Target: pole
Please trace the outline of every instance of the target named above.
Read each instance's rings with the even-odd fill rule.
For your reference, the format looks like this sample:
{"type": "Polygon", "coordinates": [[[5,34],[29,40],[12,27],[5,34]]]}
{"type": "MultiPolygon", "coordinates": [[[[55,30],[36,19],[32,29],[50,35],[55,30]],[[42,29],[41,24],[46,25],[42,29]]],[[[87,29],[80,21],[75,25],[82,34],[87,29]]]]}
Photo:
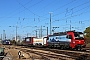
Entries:
{"type": "Polygon", "coordinates": [[[70,32],[71,30],[71,19],[70,21],[70,32]]]}
{"type": "Polygon", "coordinates": [[[1,35],[1,41],[2,39],[2,33],[1,35]]]}
{"type": "Polygon", "coordinates": [[[40,28],[39,30],[39,39],[40,37],[40,28]]]}
{"type": "Polygon", "coordinates": [[[71,30],[71,23],[70,25],[70,32],[71,30]]]}
{"type": "Polygon", "coordinates": [[[5,41],[6,39],[6,32],[5,34],[5,41]]]}
{"type": "Polygon", "coordinates": [[[42,25],[41,27],[41,38],[42,36],[42,25]]]}
{"type": "Polygon", "coordinates": [[[17,41],[17,24],[16,26],[16,43],[17,41]]]}
{"type": "Polygon", "coordinates": [[[28,34],[27,32],[27,36],[28,38],[28,34]]]}
{"type": "Polygon", "coordinates": [[[50,12],[50,36],[52,34],[51,29],[51,16],[52,12],[50,12]]]}
{"type": "Polygon", "coordinates": [[[47,28],[47,37],[48,35],[48,26],[47,28]]]}
{"type": "Polygon", "coordinates": [[[3,40],[5,40],[5,30],[3,30],[3,40]]]}
{"type": "Polygon", "coordinates": [[[37,29],[36,31],[36,38],[37,36],[37,29]]]}
{"type": "Polygon", "coordinates": [[[36,34],[36,39],[37,37],[37,30],[35,30],[36,34]]]}

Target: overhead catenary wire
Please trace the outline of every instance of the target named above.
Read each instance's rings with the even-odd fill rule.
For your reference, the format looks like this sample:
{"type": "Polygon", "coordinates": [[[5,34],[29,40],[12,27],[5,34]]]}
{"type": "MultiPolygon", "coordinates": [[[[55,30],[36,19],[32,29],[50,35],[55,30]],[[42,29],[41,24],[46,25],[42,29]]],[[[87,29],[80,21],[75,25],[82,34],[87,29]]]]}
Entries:
{"type": "MultiPolygon", "coordinates": [[[[25,9],[28,9],[23,6],[25,5],[23,5],[17,1],[18,3],[22,5],[25,9]]],[[[31,7],[35,5],[38,3],[39,3],[38,1],[37,3],[32,5],[32,6],[29,7],[31,7]]],[[[16,13],[19,14],[24,11],[20,11],[19,13],[16,13]]],[[[45,20],[49,19],[50,18],[46,18],[45,20]]],[[[35,15],[34,12],[33,14],[35,15]]],[[[42,1],[43,0],[41,0],[41,1],[42,1]]],[[[15,14],[15,15],[16,15],[17,14],[15,14]]],[[[13,14],[13,16],[14,16],[14,15],[13,14]]],[[[39,17],[40,17],[40,16],[39,15],[39,17]]],[[[20,16],[20,18],[21,18],[21,17],[20,16]]],[[[44,21],[44,20],[43,19],[43,21],[44,21]]]]}
{"type": "MultiPolygon", "coordinates": [[[[15,10],[10,12],[11,13],[4,15],[6,16],[0,17],[0,18],[4,18],[9,15],[13,13],[16,13],[14,12],[18,10],[22,7],[20,7],[16,9],[15,10]]],[[[24,4],[25,5],[26,5],[31,2],[33,1],[31,0],[30,1],[24,4]]],[[[11,18],[10,16],[9,18],[11,18]]]]}
{"type": "MultiPolygon", "coordinates": [[[[61,21],[62,20],[69,19],[73,17],[81,15],[85,13],[86,12],[83,12],[79,14],[74,15],[74,13],[76,13],[80,11],[90,7],[90,5],[87,6],[82,8],[73,12],[72,11],[73,15],[71,14],[68,15],[60,19],[57,19],[61,21]],[[69,17],[68,18],[68,16],[69,16],[69,17]]],[[[88,10],[86,13],[89,12],[88,10]]]]}
{"type": "MultiPolygon", "coordinates": [[[[22,7],[24,7],[24,10],[20,11],[19,12],[15,14],[10,17],[8,18],[10,18],[18,14],[19,14],[27,9],[28,10],[26,7],[23,6],[25,5],[23,5],[17,1],[22,7]]],[[[44,0],[41,0],[37,2],[29,7],[30,8],[38,4],[44,0]]],[[[29,12],[33,13],[35,16],[36,14],[29,10],[29,12]]],[[[18,17],[16,18],[20,18],[22,17],[18,17]]],[[[15,12],[17,10],[16,8],[15,12]]],[[[29,1],[31,2],[32,0],[29,1]]],[[[26,19],[25,17],[24,19],[26,19]]],[[[28,1],[28,3],[29,3],[29,2],[28,1]]],[[[38,16],[38,15],[37,14],[37,16],[38,16]]],[[[2,21],[3,21],[3,20],[2,19],[2,21]]]]}
{"type": "MultiPolygon", "coordinates": [[[[35,16],[42,17],[36,14],[31,11],[26,7],[18,1],[16,0],[23,8],[27,10],[34,15],[34,22],[36,20],[35,17],[35,16]]],[[[40,0],[40,1],[35,4],[34,4],[31,6],[29,8],[43,1],[44,0],[40,0]]],[[[44,18],[46,18],[45,16],[44,18]]],[[[20,13],[21,13],[21,12],[20,11],[20,13]]]]}
{"type": "MultiPolygon", "coordinates": [[[[67,16],[71,15],[71,16],[75,13],[76,13],[76,11],[74,12],[73,10],[77,8],[86,4],[90,3],[90,1],[86,2],[85,2],[72,8],[71,7],[72,14],[70,14],[67,16]]],[[[62,12],[52,16],[53,17],[54,17],[61,14],[65,13],[67,11],[64,11],[62,12]]],[[[83,8],[82,9],[83,9],[89,7],[87,6],[83,8]]],[[[77,12],[80,11],[81,9],[77,11],[77,12]]],[[[48,18],[44,20],[50,19],[48,18]]],[[[76,1],[74,0],[71,2],[76,1]]],[[[71,3],[70,1],[68,4],[71,3]]],[[[63,8],[65,6],[64,4],[63,8]]],[[[66,5],[67,5],[67,4],[66,3],[66,5]]]]}
{"type": "MultiPolygon", "coordinates": [[[[58,8],[60,8],[64,7],[69,4],[74,2],[75,0],[71,1],[70,2],[66,4],[61,7],[58,8]]],[[[46,18],[41,21],[41,22],[49,19],[50,18],[46,18]]],[[[46,14],[42,16],[48,15],[49,14],[46,14]]],[[[58,10],[57,8],[56,10],[58,10]]],[[[37,24],[36,22],[35,24],[37,24]]],[[[54,9],[54,11],[55,11],[55,10],[54,9]]],[[[62,13],[63,13],[63,12],[62,11],[62,13]]],[[[52,17],[53,17],[53,16],[52,15],[52,17]]]]}
{"type": "MultiPolygon", "coordinates": [[[[89,22],[90,20],[90,19],[86,19],[88,20],[84,20],[80,21],[80,20],[76,22],[72,22],[73,25],[80,24],[85,24],[85,22],[89,22]]],[[[61,25],[59,26],[64,27],[68,26],[69,27],[68,25],[70,25],[70,23],[68,24],[61,25]]],[[[82,27],[81,25],[81,28],[86,28],[84,26],[82,27]]],[[[77,27],[80,28],[80,26],[77,27]]],[[[76,26],[71,26],[74,27],[76,26]]],[[[60,29],[62,29],[61,27],[60,29]]]]}
{"type": "MultiPolygon", "coordinates": [[[[79,7],[84,5],[90,3],[90,1],[87,2],[85,2],[81,4],[71,8],[70,10],[72,10],[73,11],[75,9],[79,7]],[[73,10],[72,9],[73,9],[73,10]]],[[[68,12],[68,9],[70,7],[66,8],[66,10],[62,12],[60,12],[52,16],[52,17],[55,17],[55,16],[62,14],[66,12],[67,13],[68,12]]]]}
{"type": "MultiPolygon", "coordinates": [[[[73,0],[69,2],[64,5],[57,8],[51,11],[54,12],[62,8],[63,8],[68,5],[74,2],[75,1],[77,0],[73,0]]],[[[42,15],[45,16],[49,14],[44,14],[46,15],[42,15]]],[[[62,13],[61,11],[60,13],[62,13]]]]}
{"type": "MultiPolygon", "coordinates": [[[[40,16],[31,11],[26,7],[17,0],[16,0],[20,5],[31,13],[36,16],[40,17],[40,16]]],[[[42,0],[33,5],[28,8],[30,8],[35,5],[43,1],[44,0],[42,0]]],[[[41,17],[43,17],[42,15],[41,17]]],[[[45,16],[45,18],[46,18],[46,17],[45,16]]]]}
{"type": "MultiPolygon", "coordinates": [[[[17,13],[11,16],[12,17],[19,14],[24,11],[27,10],[31,13],[37,16],[38,16],[38,15],[29,10],[25,7],[24,7],[25,6],[20,3],[16,0],[19,4],[21,4],[22,8],[23,7],[26,9],[24,9],[21,11],[20,11],[17,13]]],[[[38,4],[44,0],[41,0],[39,1],[34,4],[28,7],[30,8],[38,4]]],[[[12,13],[16,13],[14,12],[21,8],[20,6],[19,8],[11,12],[10,14],[12,13]]],[[[25,4],[25,5],[28,4],[30,2],[32,2],[32,0],[30,0],[30,1],[25,4]]],[[[8,13],[8,15],[9,15],[9,14],[8,13]]],[[[7,16],[7,15],[6,14],[6,16],[7,16]]],[[[4,17],[3,16],[3,18],[4,18],[4,17]]],[[[10,18],[10,17],[9,16],[9,18],[10,18]]],[[[3,20],[2,19],[2,21],[3,21],[3,20]]]]}
{"type": "MultiPolygon", "coordinates": [[[[71,1],[70,2],[66,4],[61,7],[60,6],[57,10],[56,8],[57,11],[58,9],[64,7],[69,4],[74,2],[75,0],[71,1]]],[[[46,18],[41,21],[41,22],[45,20],[48,20],[50,18],[46,18]]],[[[47,14],[44,15],[40,17],[42,17],[46,15],[49,15],[47,14]]],[[[55,11],[55,10],[54,9],[54,11],[55,11]]],[[[62,11],[62,13],[63,13],[63,12],[62,11]]]]}
{"type": "MultiPolygon", "coordinates": [[[[89,5],[84,7],[84,5],[85,5],[89,3],[89,1],[87,3],[85,2],[85,3],[76,6],[69,9],[69,7],[67,7],[66,9],[68,8],[68,11],[71,11],[71,12],[67,12],[67,15],[63,17],[59,17],[57,18],[58,21],[68,20],[66,22],[68,22],[69,19],[73,19],[73,18],[83,15],[87,13],[90,12],[89,10],[88,11],[82,11],[88,8],[89,8],[89,5]],[[78,10],[73,10],[77,8],[80,8],[78,10]]],[[[49,18],[45,18],[45,19],[43,17],[39,16],[39,14],[38,14],[38,18],[36,17],[36,13],[35,13],[35,22],[32,22],[33,24],[31,26],[34,24],[38,25],[38,24],[42,23],[43,21],[45,21],[44,23],[46,23],[46,19],[48,22],[49,18]],[[36,22],[37,19],[38,21],[36,22]],[[43,18],[43,19],[42,19],[43,18]]],[[[20,20],[21,19],[25,21],[24,18],[26,19],[26,17],[23,18],[23,17],[20,16],[20,18],[19,17],[15,17],[18,18],[20,20]]],[[[28,7],[26,7],[24,5],[22,6],[24,9],[28,11],[26,8],[30,9],[28,7]]],[[[59,16],[61,13],[65,15],[66,12],[66,10],[64,12],[60,12],[60,14],[58,13],[59,16]]],[[[54,15],[52,17],[57,17],[57,15],[54,15]]],[[[29,20],[29,19],[31,20],[30,18],[27,18],[29,20]]],[[[51,23],[54,23],[55,21],[51,23]]],[[[12,19],[13,17],[11,17],[12,19]]],[[[34,18],[32,17],[32,19],[34,18]]],[[[34,21],[33,19],[32,21],[34,21]]],[[[19,12],[20,13],[21,11],[19,12]]],[[[20,3],[20,4],[22,4],[20,3]]],[[[89,19],[87,18],[87,19],[89,19]]],[[[18,0],[19,1],[19,0],[18,0]]],[[[76,1],[76,0],[75,1],[76,1]]],[[[65,8],[65,7],[64,7],[65,8]]],[[[57,11],[57,10],[56,11],[57,11]]],[[[23,11],[22,11],[23,12],[23,11]]],[[[48,14],[49,15],[49,14],[48,14]]],[[[34,16],[34,15],[33,15],[34,16]]],[[[7,18],[8,18],[8,17],[7,18]]],[[[54,20],[54,19],[53,20],[54,20]]],[[[44,24],[43,25],[44,25],[44,24]]]]}
{"type": "MultiPolygon", "coordinates": [[[[72,0],[74,1],[76,0],[72,0]]],[[[68,2],[68,4],[69,4],[69,3],[68,2]]],[[[67,4],[66,3],[66,5],[67,5],[67,4]]],[[[75,8],[76,8],[76,7],[75,6],[75,8]]]]}

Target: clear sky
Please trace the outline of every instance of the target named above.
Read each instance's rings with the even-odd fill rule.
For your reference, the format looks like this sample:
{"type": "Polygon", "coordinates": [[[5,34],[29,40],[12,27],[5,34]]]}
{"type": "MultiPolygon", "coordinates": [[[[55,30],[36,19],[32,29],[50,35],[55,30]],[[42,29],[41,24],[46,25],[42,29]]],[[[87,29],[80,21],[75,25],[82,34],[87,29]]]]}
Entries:
{"type": "MultiPolygon", "coordinates": [[[[53,27],[60,27],[54,30],[56,31],[53,32],[57,32],[70,30],[70,24],[71,26],[71,30],[82,31],[82,32],[84,31],[86,27],[90,26],[90,0],[0,0],[0,35],[1,33],[3,37],[3,31],[4,29],[7,37],[7,38],[11,38],[11,37],[15,36],[16,32],[16,26],[18,27],[17,30],[17,34],[23,37],[25,37],[27,33],[32,36],[33,35],[35,35],[35,30],[37,29],[39,35],[39,32],[41,28],[42,25],[42,29],[46,29],[47,26],[50,34],[50,11],[51,13],[51,26],[53,30],[53,27]]],[[[43,30],[42,34],[45,35],[46,35],[46,30],[43,30]]]]}

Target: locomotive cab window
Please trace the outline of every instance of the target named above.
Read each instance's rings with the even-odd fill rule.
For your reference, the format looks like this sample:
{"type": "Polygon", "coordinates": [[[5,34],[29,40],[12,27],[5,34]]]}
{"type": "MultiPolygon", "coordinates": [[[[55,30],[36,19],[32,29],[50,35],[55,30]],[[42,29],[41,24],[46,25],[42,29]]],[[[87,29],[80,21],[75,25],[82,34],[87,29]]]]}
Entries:
{"type": "Polygon", "coordinates": [[[27,42],[31,40],[27,39],[26,39],[27,42]]]}
{"type": "Polygon", "coordinates": [[[28,37],[26,38],[25,39],[26,42],[31,42],[31,37],[28,37]]]}
{"type": "Polygon", "coordinates": [[[77,33],[74,33],[75,39],[82,39],[80,40],[84,39],[84,37],[83,33],[77,32],[79,33],[75,32],[77,33]]]}

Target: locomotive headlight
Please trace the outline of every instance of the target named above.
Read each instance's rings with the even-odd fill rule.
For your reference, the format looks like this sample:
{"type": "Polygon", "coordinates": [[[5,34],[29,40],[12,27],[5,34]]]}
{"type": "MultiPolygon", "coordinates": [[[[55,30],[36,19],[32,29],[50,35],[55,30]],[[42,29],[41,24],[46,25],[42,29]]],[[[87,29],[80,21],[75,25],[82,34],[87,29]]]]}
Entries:
{"type": "Polygon", "coordinates": [[[72,42],[75,43],[75,41],[72,42]]]}

